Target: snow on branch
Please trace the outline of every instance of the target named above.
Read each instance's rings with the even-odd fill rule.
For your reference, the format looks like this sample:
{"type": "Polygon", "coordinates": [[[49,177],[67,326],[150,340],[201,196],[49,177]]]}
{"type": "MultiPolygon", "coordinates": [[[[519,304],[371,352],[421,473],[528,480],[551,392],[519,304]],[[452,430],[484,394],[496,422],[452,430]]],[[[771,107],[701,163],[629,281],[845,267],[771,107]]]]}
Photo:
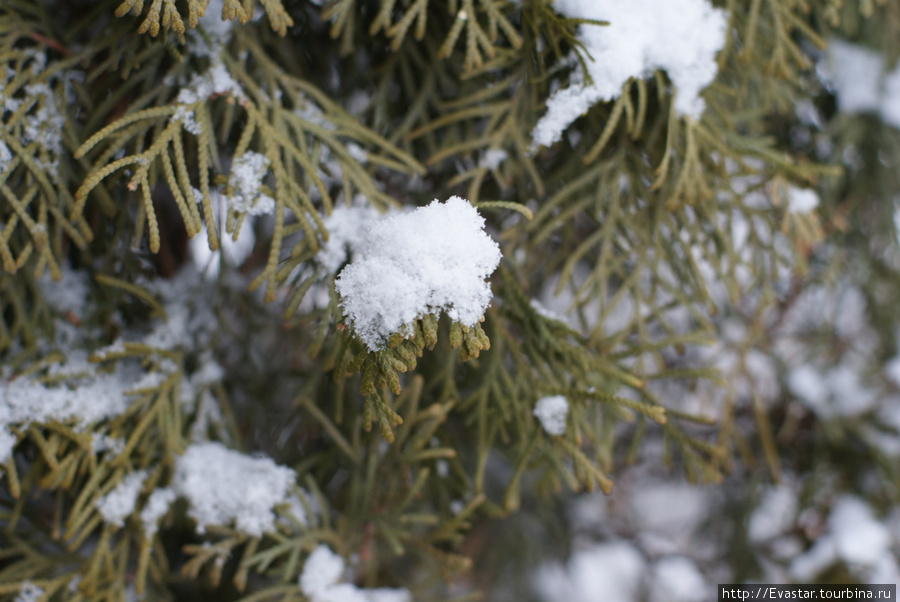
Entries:
{"type": "Polygon", "coordinates": [[[553,94],[548,101],[546,114],[539,121],[532,132],[533,146],[548,146],[559,140],[563,131],[576,119],[598,102],[611,100],[619,96],[622,87],[630,78],[644,78],[659,69],[665,70],[676,89],[674,108],[678,114],[699,118],[705,107],[699,93],[711,83],[717,73],[716,54],[724,44],[728,14],[713,7],[705,0],[555,0],[554,9],[565,17],[609,22],[609,26],[602,27],[591,24],[581,25],[578,36],[591,60],[586,63],[590,84],[580,71],[574,73],[572,85],[553,94]]]}
{"type": "Polygon", "coordinates": [[[270,458],[254,458],[229,449],[217,442],[193,443],[177,461],[172,487],[176,494],[187,499],[190,507],[188,513],[198,524],[198,531],[203,532],[208,525],[227,526],[233,522],[237,530],[253,536],[260,536],[265,532],[274,532],[276,517],[273,510],[276,505],[289,502],[289,495],[297,476],[290,468],[278,465],[270,458]]]}
{"type": "Polygon", "coordinates": [[[410,334],[411,323],[427,314],[446,313],[452,321],[467,327],[475,325],[482,317],[492,297],[490,286],[485,280],[498,266],[501,256],[499,246],[483,230],[484,220],[472,205],[462,198],[453,196],[444,204],[436,200],[429,205],[411,212],[370,222],[362,234],[358,257],[341,272],[335,284],[345,315],[370,351],[376,351],[395,333],[410,334]]]}

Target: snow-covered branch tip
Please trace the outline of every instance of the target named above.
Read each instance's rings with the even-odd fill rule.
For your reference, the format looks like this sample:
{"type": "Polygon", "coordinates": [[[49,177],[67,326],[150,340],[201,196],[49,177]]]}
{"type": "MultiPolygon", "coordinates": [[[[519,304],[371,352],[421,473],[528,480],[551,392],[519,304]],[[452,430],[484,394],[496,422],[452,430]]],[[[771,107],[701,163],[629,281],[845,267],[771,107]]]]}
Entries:
{"type": "Polygon", "coordinates": [[[388,405],[378,392],[388,388],[395,394],[402,392],[398,373],[414,369],[418,357],[436,344],[439,317],[442,311],[451,319],[449,341],[463,362],[490,348],[490,341],[480,325],[492,296],[490,285],[486,280],[498,266],[501,256],[499,246],[484,231],[484,219],[468,201],[454,195],[445,204],[435,200],[430,205],[408,212],[369,221],[364,227],[354,260],[340,274],[335,283],[345,318],[366,347],[349,363],[347,373],[361,372],[361,392],[365,398],[364,425],[367,432],[376,421],[385,440],[393,442],[392,428],[403,421],[388,405]]]}

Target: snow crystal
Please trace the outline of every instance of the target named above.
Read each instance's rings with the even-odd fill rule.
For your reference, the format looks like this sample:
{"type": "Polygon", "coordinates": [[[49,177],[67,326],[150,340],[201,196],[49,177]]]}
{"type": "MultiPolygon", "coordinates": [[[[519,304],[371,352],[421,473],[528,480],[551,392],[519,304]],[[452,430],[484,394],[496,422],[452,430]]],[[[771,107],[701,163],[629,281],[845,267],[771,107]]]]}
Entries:
{"type": "Polygon", "coordinates": [[[810,213],[818,207],[819,203],[819,198],[817,193],[811,189],[801,189],[792,186],[788,188],[788,204],[787,209],[788,213],[800,214],[803,213],[810,213]]]}
{"type": "Polygon", "coordinates": [[[564,396],[558,395],[556,396],[544,397],[537,401],[533,413],[539,420],[543,428],[548,434],[553,435],[560,436],[564,434],[566,425],[566,419],[569,409],[568,402],[564,396]]]}
{"type": "Polygon", "coordinates": [[[288,501],[289,489],[297,477],[292,469],[278,465],[270,458],[254,458],[228,449],[219,442],[193,443],[177,461],[172,487],[177,494],[186,498],[190,505],[189,514],[198,524],[198,531],[203,532],[208,525],[228,525],[234,522],[237,530],[256,537],[274,529],[275,521],[274,506],[288,501]]]}
{"type": "Polygon", "coordinates": [[[781,485],[770,489],[766,492],[750,517],[748,528],[748,538],[754,542],[762,542],[773,538],[787,531],[793,525],[797,510],[797,498],[793,488],[787,485],[781,485]]]}
{"type": "Polygon", "coordinates": [[[358,257],[342,271],[335,283],[345,313],[357,333],[371,351],[377,350],[393,333],[405,331],[413,321],[428,313],[446,312],[450,319],[470,327],[479,321],[491,299],[490,285],[484,280],[497,268],[501,255],[498,245],[483,231],[484,220],[466,200],[453,196],[445,203],[435,202],[414,211],[371,222],[362,233],[358,257]]]}
{"type": "Polygon", "coordinates": [[[834,506],[829,516],[828,522],[832,534],[837,555],[846,562],[859,565],[875,565],[879,559],[890,548],[890,536],[885,526],[875,519],[868,504],[856,497],[844,496],[834,506]]]}
{"type": "Polygon", "coordinates": [[[96,501],[95,505],[106,523],[119,527],[123,526],[125,518],[134,511],[136,502],[144,482],[148,475],[147,470],[140,470],[128,475],[111,491],[96,501]]]}
{"type": "Polygon", "coordinates": [[[140,514],[140,517],[145,535],[148,539],[157,532],[159,519],[166,514],[177,496],[176,492],[170,488],[158,488],[152,492],[140,514]]]}
{"type": "Polygon", "coordinates": [[[374,208],[367,206],[346,206],[342,205],[334,208],[330,215],[324,217],[323,222],[329,235],[328,241],[322,245],[316,256],[316,261],[330,273],[334,274],[348,259],[348,253],[356,254],[359,250],[361,243],[359,235],[366,224],[378,218],[379,214],[374,208]]]}
{"type": "Polygon", "coordinates": [[[650,597],[650,602],[700,602],[709,598],[709,593],[705,579],[695,563],[690,559],[684,556],[668,556],[660,559],[654,566],[650,597]]]}
{"type": "Polygon", "coordinates": [[[618,96],[623,85],[632,77],[645,77],[657,69],[664,69],[677,89],[673,101],[678,114],[699,118],[706,106],[698,94],[714,79],[717,72],[715,56],[724,43],[727,23],[727,13],[711,6],[707,0],[555,0],[554,10],[567,17],[609,21],[610,26],[581,25],[578,37],[593,60],[586,64],[592,84],[586,86],[584,73],[577,71],[569,87],[555,92],[549,99],[547,112],[532,132],[534,146],[548,146],[559,140],[563,131],[581,114],[600,101],[608,101],[618,96]]]}
{"type": "Polygon", "coordinates": [[[45,593],[43,589],[39,587],[35,584],[27,580],[22,582],[18,593],[13,602],[36,602],[41,599],[42,599],[45,593]]]}
{"type": "Polygon", "coordinates": [[[255,215],[262,215],[272,213],[275,208],[275,202],[273,198],[260,192],[260,185],[268,170],[269,161],[265,156],[255,152],[246,152],[239,157],[235,158],[232,164],[228,184],[232,190],[231,196],[226,197],[230,208],[235,211],[255,215]]]}
{"type": "Polygon", "coordinates": [[[298,584],[303,593],[313,602],[411,602],[412,598],[407,590],[386,588],[370,589],[361,589],[350,583],[338,583],[344,571],[345,564],[342,557],[334,553],[326,545],[319,545],[309,556],[304,565],[298,584]]]}

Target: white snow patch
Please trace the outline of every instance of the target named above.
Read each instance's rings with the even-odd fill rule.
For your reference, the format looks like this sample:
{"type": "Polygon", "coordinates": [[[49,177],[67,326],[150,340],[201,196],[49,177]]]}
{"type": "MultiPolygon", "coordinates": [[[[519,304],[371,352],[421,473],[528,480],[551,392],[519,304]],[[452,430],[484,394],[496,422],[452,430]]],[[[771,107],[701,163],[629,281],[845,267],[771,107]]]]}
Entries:
{"type": "Polygon", "coordinates": [[[134,511],[137,498],[148,475],[147,470],[140,470],[127,475],[115,488],[95,502],[95,506],[102,516],[105,522],[118,527],[122,527],[125,519],[134,511]]]}
{"type": "Polygon", "coordinates": [[[843,496],[834,506],[829,516],[828,523],[833,537],[837,555],[846,562],[857,565],[874,566],[890,547],[890,535],[886,527],[874,518],[870,506],[860,499],[852,496],[843,496]]]}
{"type": "Polygon", "coordinates": [[[769,488],[763,496],[759,504],[754,510],[750,518],[748,528],[748,538],[754,542],[761,542],[772,539],[790,529],[794,522],[797,510],[797,498],[794,489],[785,484],[769,488]]]}
{"type": "Polygon", "coordinates": [[[232,194],[226,197],[229,208],[235,211],[252,215],[262,215],[272,213],[275,208],[275,201],[271,196],[264,194],[260,191],[260,186],[268,170],[269,160],[263,155],[255,152],[249,151],[234,159],[231,168],[228,184],[231,188],[232,194]]]}
{"type": "Polygon", "coordinates": [[[387,588],[369,589],[361,589],[350,583],[339,583],[345,568],[345,563],[342,557],[334,553],[326,545],[319,545],[307,558],[298,582],[300,589],[311,602],[411,602],[412,598],[408,590],[387,588]]]}
{"type": "Polygon", "coordinates": [[[270,458],[254,458],[229,449],[217,442],[193,443],[177,461],[172,487],[178,495],[187,498],[190,506],[188,513],[197,523],[198,532],[203,532],[209,525],[226,526],[233,522],[236,529],[249,535],[258,536],[275,529],[274,506],[288,501],[288,494],[296,478],[294,471],[289,468],[278,465],[270,458]]]}
{"type": "Polygon", "coordinates": [[[534,587],[542,599],[555,602],[561,600],[584,602],[632,602],[639,599],[639,591],[642,575],[645,571],[645,564],[641,553],[627,542],[618,541],[602,544],[573,553],[565,567],[558,564],[540,566],[534,578],[534,587]]]}
{"type": "Polygon", "coordinates": [[[710,591],[702,574],[693,560],[684,556],[666,556],[657,561],[653,568],[649,600],[653,602],[700,602],[709,599],[710,591]]]}
{"type": "Polygon", "coordinates": [[[18,593],[13,602],[38,602],[38,600],[42,599],[45,593],[43,589],[30,581],[27,580],[22,582],[18,593]]]}
{"type": "Polygon", "coordinates": [[[176,500],[177,494],[172,488],[157,488],[150,495],[140,514],[142,524],[145,535],[148,539],[157,532],[159,519],[167,513],[172,503],[176,500]]]}
{"type": "Polygon", "coordinates": [[[673,101],[677,113],[698,119],[706,106],[699,93],[712,82],[717,73],[716,54],[724,45],[728,15],[724,11],[712,7],[707,0],[556,0],[553,5],[555,10],[566,17],[609,21],[610,26],[580,25],[578,36],[593,61],[588,61],[587,68],[592,84],[586,86],[584,74],[577,71],[569,87],[555,92],[549,99],[547,112],[532,132],[533,145],[548,146],[559,140],[563,131],[579,116],[599,101],[608,101],[619,96],[622,86],[631,78],[644,78],[659,68],[665,70],[677,90],[673,101]]]}
{"type": "Polygon", "coordinates": [[[560,436],[564,434],[566,425],[566,420],[569,409],[568,403],[565,397],[561,395],[544,397],[538,400],[532,413],[537,417],[545,431],[551,435],[560,436]]]}
{"type": "Polygon", "coordinates": [[[472,326],[480,320],[491,299],[490,284],[484,280],[497,268],[501,255],[498,245],[483,230],[484,220],[466,200],[453,196],[444,204],[436,200],[426,207],[371,222],[362,232],[358,257],[342,271],[335,283],[344,312],[360,337],[370,350],[377,350],[393,333],[406,331],[413,321],[428,313],[446,312],[450,319],[465,326],[472,326]]]}
{"type": "Polygon", "coordinates": [[[827,64],[819,69],[823,79],[835,93],[840,111],[844,113],[857,113],[874,112],[879,114],[884,122],[900,130],[900,64],[891,72],[886,71],[886,63],[882,55],[874,50],[838,39],[834,39],[828,43],[827,64]]]}
{"type": "Polygon", "coordinates": [[[787,192],[788,201],[787,210],[788,213],[796,214],[811,213],[818,207],[820,201],[817,193],[811,189],[802,189],[791,186],[787,192]]]}

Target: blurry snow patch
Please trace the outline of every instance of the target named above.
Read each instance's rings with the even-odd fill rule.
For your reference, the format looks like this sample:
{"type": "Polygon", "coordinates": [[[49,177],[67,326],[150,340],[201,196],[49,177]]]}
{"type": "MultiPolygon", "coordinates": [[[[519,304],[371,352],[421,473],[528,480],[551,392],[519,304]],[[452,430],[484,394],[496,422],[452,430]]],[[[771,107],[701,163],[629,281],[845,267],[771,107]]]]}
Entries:
{"type": "Polygon", "coordinates": [[[92,435],[91,442],[91,451],[95,454],[101,453],[107,451],[111,451],[113,455],[116,455],[124,449],[126,442],[123,438],[114,438],[104,433],[97,433],[92,435]]]}
{"type": "Polygon", "coordinates": [[[37,602],[43,598],[45,593],[43,589],[30,581],[27,580],[22,582],[17,595],[12,602],[37,602]]]}
{"type": "Polygon", "coordinates": [[[828,535],[823,535],[817,539],[813,545],[804,553],[794,558],[789,567],[789,573],[798,583],[809,583],[837,560],[837,555],[833,538],[828,535]]]}
{"type": "Polygon", "coordinates": [[[533,586],[542,599],[551,602],[563,600],[570,602],[633,602],[638,599],[642,575],[645,571],[644,559],[638,550],[629,543],[622,541],[601,544],[574,552],[565,566],[555,563],[539,567],[533,581],[533,586]]]}
{"type": "Polygon", "coordinates": [[[312,602],[411,602],[412,598],[408,590],[383,588],[373,589],[361,589],[350,583],[339,583],[344,573],[345,563],[342,557],[334,553],[325,545],[318,545],[305,561],[298,585],[302,592],[312,602]]]}
{"type": "Polygon", "coordinates": [[[881,80],[884,67],[881,55],[873,50],[834,38],[828,45],[827,58],[827,73],[826,80],[836,92],[839,110],[845,113],[854,113],[872,111],[877,111],[880,103],[881,89],[881,80]]]}
{"type": "Polygon", "coordinates": [[[576,71],[569,87],[554,93],[548,101],[548,110],[535,127],[532,136],[534,146],[548,146],[559,140],[563,131],[578,117],[598,101],[608,101],[619,96],[622,86],[631,78],[647,77],[659,68],[665,70],[677,90],[673,100],[677,113],[698,119],[706,107],[699,93],[711,83],[717,74],[716,54],[724,44],[727,21],[726,11],[713,8],[706,0],[557,0],[552,4],[556,11],[566,17],[609,21],[611,25],[604,27],[586,24],[579,27],[578,37],[593,60],[587,61],[587,69],[593,84],[586,86],[584,73],[576,71]]]}
{"type": "Polygon", "coordinates": [[[638,538],[644,550],[652,554],[680,554],[696,546],[695,535],[702,522],[707,518],[711,501],[707,493],[703,488],[682,484],[660,482],[641,486],[630,492],[628,510],[629,521],[639,534],[638,538]]]}
{"type": "Polygon", "coordinates": [[[565,433],[566,423],[566,419],[569,409],[568,403],[565,397],[560,395],[541,398],[537,401],[533,413],[539,420],[545,432],[551,435],[560,436],[565,433]]]}
{"type": "Polygon", "coordinates": [[[229,449],[217,442],[192,443],[177,461],[172,486],[177,495],[187,498],[190,506],[188,513],[197,523],[198,532],[204,532],[206,525],[227,526],[234,522],[237,530],[252,536],[261,536],[263,532],[272,532],[275,526],[274,505],[288,502],[288,494],[296,478],[294,471],[289,468],[278,465],[270,458],[254,458],[229,449]]]}
{"type": "Polygon", "coordinates": [[[874,518],[870,506],[860,499],[852,496],[844,496],[837,501],[829,516],[828,523],[833,537],[837,555],[846,562],[856,565],[871,566],[876,564],[881,556],[889,552],[890,536],[886,527],[874,518]]]}
{"type": "Polygon", "coordinates": [[[123,527],[124,519],[134,511],[137,498],[148,475],[147,470],[140,470],[128,475],[111,491],[96,501],[95,505],[105,522],[118,527],[123,527]]]}
{"type": "Polygon", "coordinates": [[[685,556],[666,556],[657,561],[653,568],[649,598],[650,602],[701,602],[710,598],[710,592],[703,576],[694,562],[685,556]]]}
{"type": "Polygon", "coordinates": [[[328,235],[328,241],[322,244],[316,256],[316,261],[331,274],[337,273],[341,266],[348,261],[350,255],[358,253],[361,243],[361,233],[365,225],[379,217],[379,213],[372,207],[360,204],[355,204],[351,206],[342,205],[334,208],[331,214],[323,217],[323,222],[328,235]]]}
{"type": "Polygon", "coordinates": [[[507,152],[502,149],[490,149],[485,151],[479,160],[478,167],[494,170],[498,168],[500,165],[508,156],[507,152]]]}
{"type": "Polygon", "coordinates": [[[748,527],[748,536],[751,541],[757,543],[772,539],[787,531],[793,526],[797,511],[797,497],[793,487],[786,484],[782,484],[775,487],[768,488],[760,502],[751,515],[748,527]]]}
{"type": "Polygon", "coordinates": [[[484,220],[466,200],[453,196],[445,203],[435,202],[414,211],[370,222],[362,232],[358,257],[343,269],[335,284],[344,311],[359,336],[371,351],[377,350],[393,333],[406,332],[413,321],[428,313],[446,312],[450,319],[465,326],[474,326],[483,315],[492,297],[489,283],[484,280],[497,268],[501,255],[498,245],[483,230],[484,220]]]}
{"type": "Polygon", "coordinates": [[[140,518],[143,526],[143,530],[146,538],[150,538],[157,532],[159,519],[166,514],[177,496],[176,492],[170,488],[157,488],[150,495],[140,514],[140,518]]]}
{"type": "Polygon", "coordinates": [[[834,504],[827,521],[827,532],[818,538],[814,544],[808,551],[794,559],[790,567],[791,576],[800,581],[810,581],[830,566],[839,561],[845,562],[850,570],[860,576],[873,575],[880,570],[885,572],[891,569],[889,560],[892,556],[891,547],[891,538],[888,528],[875,518],[869,505],[857,497],[845,495],[834,504]]]}
{"type": "Polygon", "coordinates": [[[269,161],[264,155],[249,151],[236,158],[232,163],[228,183],[232,191],[231,196],[227,196],[228,207],[234,211],[254,215],[262,215],[272,213],[275,208],[275,201],[272,197],[261,192],[260,187],[264,178],[268,171],[269,161]]]}
{"type": "Polygon", "coordinates": [[[558,313],[546,307],[537,299],[530,299],[530,305],[532,309],[541,316],[549,320],[553,320],[568,324],[568,321],[565,316],[558,313]]]}
{"type": "Polygon", "coordinates": [[[896,128],[900,128],[900,64],[892,72],[887,72],[884,57],[876,51],[835,38],[828,44],[827,65],[819,69],[822,78],[832,89],[836,95],[839,110],[844,113],[878,112],[884,122],[896,128]]]}
{"type": "Polygon", "coordinates": [[[12,434],[7,426],[3,426],[0,430],[0,464],[4,464],[11,458],[14,447],[17,441],[16,436],[12,434]]]}
{"type": "Polygon", "coordinates": [[[848,365],[842,364],[830,369],[825,375],[809,365],[803,365],[791,371],[787,377],[788,389],[796,396],[812,411],[824,418],[859,415],[872,408],[877,399],[876,392],[865,387],[860,381],[860,374],[848,365]]]}
{"type": "Polygon", "coordinates": [[[890,360],[885,364],[884,371],[887,378],[896,386],[900,387],[900,354],[890,360]]]}
{"type": "Polygon", "coordinates": [[[802,189],[790,186],[787,191],[787,196],[788,202],[787,209],[788,213],[800,214],[813,212],[819,206],[819,196],[813,189],[802,189]]]}
{"type": "Polygon", "coordinates": [[[62,279],[57,282],[52,281],[48,272],[44,273],[38,282],[40,288],[47,303],[58,312],[63,315],[70,314],[80,319],[84,317],[84,311],[89,290],[89,275],[84,271],[72,269],[66,262],[61,264],[62,279]]]}

